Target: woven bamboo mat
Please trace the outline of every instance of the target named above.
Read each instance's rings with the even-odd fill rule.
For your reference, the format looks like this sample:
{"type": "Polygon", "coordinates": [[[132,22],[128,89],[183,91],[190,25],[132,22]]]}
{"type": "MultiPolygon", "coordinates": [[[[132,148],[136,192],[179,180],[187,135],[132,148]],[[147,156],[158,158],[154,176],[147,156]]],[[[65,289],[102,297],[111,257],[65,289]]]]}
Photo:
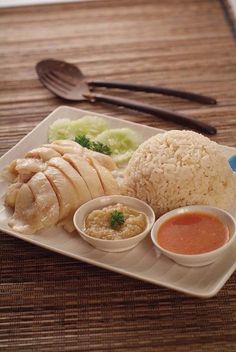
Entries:
{"type": "MultiPolygon", "coordinates": [[[[51,111],[62,103],[43,88],[37,79],[34,69],[35,62],[47,56],[70,61],[79,65],[89,77],[114,79],[145,83],[157,83],[168,86],[187,89],[215,96],[219,102],[218,107],[208,107],[172,98],[137,93],[119,94],[172,109],[209,122],[220,130],[214,138],[217,142],[232,146],[236,146],[236,47],[233,35],[224,12],[223,1],[213,0],[153,0],[111,1],[6,9],[0,11],[0,154],[4,153],[27,133],[51,111]]],[[[232,276],[217,296],[210,299],[202,300],[103,270],[35,247],[2,233],[0,240],[0,351],[101,351],[216,352],[236,352],[236,274],[232,276]]],[[[104,113],[137,122],[166,129],[179,128],[175,124],[125,110],[97,104],[92,106],[88,103],[69,105],[104,113]]]]}

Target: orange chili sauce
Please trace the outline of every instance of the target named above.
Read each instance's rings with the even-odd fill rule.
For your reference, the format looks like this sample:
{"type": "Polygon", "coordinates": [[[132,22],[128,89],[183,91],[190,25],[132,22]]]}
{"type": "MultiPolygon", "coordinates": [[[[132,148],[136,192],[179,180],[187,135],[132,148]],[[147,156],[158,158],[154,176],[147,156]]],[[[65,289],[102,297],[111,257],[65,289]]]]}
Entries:
{"type": "Polygon", "coordinates": [[[157,239],[158,244],[165,249],[172,252],[182,254],[199,254],[212,251],[224,245],[229,239],[229,229],[220,219],[213,215],[202,212],[193,212],[176,215],[175,217],[169,219],[162,224],[158,232],[157,239]]]}

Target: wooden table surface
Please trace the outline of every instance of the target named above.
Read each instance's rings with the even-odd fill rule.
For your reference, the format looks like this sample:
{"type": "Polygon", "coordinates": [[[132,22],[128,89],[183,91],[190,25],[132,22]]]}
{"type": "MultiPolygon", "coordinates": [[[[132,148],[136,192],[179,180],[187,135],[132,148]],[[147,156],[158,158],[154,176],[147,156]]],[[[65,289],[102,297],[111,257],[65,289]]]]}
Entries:
{"type": "MultiPolygon", "coordinates": [[[[118,95],[137,99],[184,113],[215,125],[219,133],[212,140],[231,146],[236,146],[236,46],[223,1],[213,0],[118,0],[58,5],[0,9],[0,151],[1,155],[13,146],[56,107],[65,103],[44,89],[36,77],[34,66],[38,60],[49,57],[64,59],[79,65],[88,77],[113,79],[136,82],[158,84],[204,93],[216,97],[218,101],[218,106],[208,106],[150,94],[113,92],[118,95]]],[[[41,249],[1,233],[0,244],[0,351],[150,351],[167,352],[200,351],[215,352],[236,351],[236,274],[231,277],[216,297],[203,300],[106,271],[41,249]]],[[[175,124],[142,114],[104,104],[74,103],[68,105],[104,113],[139,123],[166,129],[181,128],[175,124]]]]}

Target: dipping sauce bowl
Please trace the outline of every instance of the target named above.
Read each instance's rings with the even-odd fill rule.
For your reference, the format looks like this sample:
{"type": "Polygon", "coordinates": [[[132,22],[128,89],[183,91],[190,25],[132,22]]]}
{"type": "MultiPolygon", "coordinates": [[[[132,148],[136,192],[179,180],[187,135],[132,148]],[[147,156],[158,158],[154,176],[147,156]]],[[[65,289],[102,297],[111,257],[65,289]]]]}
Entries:
{"type": "MultiPolygon", "coordinates": [[[[179,264],[184,266],[195,267],[207,265],[214,262],[216,260],[225,252],[235,239],[236,224],[234,218],[227,212],[219,208],[201,205],[195,205],[193,206],[188,206],[176,209],[169,212],[160,217],[155,223],[151,232],[151,237],[154,244],[161,252],[179,264]],[[179,241],[188,241],[188,230],[189,232],[189,237],[192,237],[197,225],[194,221],[194,215],[196,219],[202,217],[215,219],[215,228],[206,228],[205,236],[210,238],[215,236],[216,243],[219,242],[219,247],[212,250],[201,252],[198,254],[186,254],[189,253],[194,253],[195,249],[190,247],[189,252],[183,247],[182,253],[179,249],[175,251],[168,248],[175,248],[176,241],[176,237],[170,232],[168,239],[169,243],[165,246],[162,239],[162,235],[164,226],[171,222],[173,218],[173,224],[180,219],[180,228],[183,232],[178,234],[179,241]],[[217,238],[217,221],[222,230],[226,230],[225,235],[227,240],[223,241],[224,235],[221,235],[222,239],[217,238]],[[181,218],[184,219],[184,215],[189,215],[189,223],[187,222],[181,224],[181,218]],[[192,234],[191,231],[191,225],[192,227],[192,234]]],[[[201,236],[192,238],[195,242],[200,241],[198,248],[203,248],[204,237],[204,233],[201,233],[201,236]]],[[[189,246],[191,245],[191,241],[189,241],[189,246]]],[[[172,230],[170,225],[169,228],[172,230]]]]}
{"type": "Polygon", "coordinates": [[[74,224],[77,230],[80,234],[82,238],[90,244],[98,249],[109,252],[120,252],[128,250],[134,247],[140,243],[150,232],[155,220],[155,216],[154,212],[150,206],[144,202],[135,198],[126,196],[116,195],[110,196],[104,196],[93,199],[84,204],[75,212],[74,217],[74,224]],[[128,238],[116,240],[104,239],[92,237],[85,233],[85,221],[88,215],[94,210],[103,208],[117,203],[121,203],[132,208],[137,211],[143,213],[146,217],[147,225],[143,232],[135,236],[128,238]]]}

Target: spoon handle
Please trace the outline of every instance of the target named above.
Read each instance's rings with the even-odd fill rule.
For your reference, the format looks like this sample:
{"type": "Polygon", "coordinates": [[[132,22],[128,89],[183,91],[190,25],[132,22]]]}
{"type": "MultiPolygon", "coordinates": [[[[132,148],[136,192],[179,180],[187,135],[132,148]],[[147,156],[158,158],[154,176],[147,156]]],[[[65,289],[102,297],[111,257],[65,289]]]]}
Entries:
{"type": "Polygon", "coordinates": [[[140,91],[148,93],[156,93],[169,96],[173,96],[192,101],[205,104],[210,104],[214,105],[218,103],[214,98],[207,96],[190,92],[179,90],[164,87],[139,84],[127,83],[116,81],[91,80],[87,82],[90,87],[96,87],[115,88],[125,90],[136,91],[140,91]]]}
{"type": "Polygon", "coordinates": [[[180,124],[207,134],[213,135],[217,133],[216,128],[201,121],[198,121],[178,113],[172,112],[168,110],[131,100],[122,98],[117,98],[117,97],[100,94],[87,93],[82,95],[87,99],[92,102],[101,102],[108,103],[113,105],[125,107],[134,110],[150,114],[151,115],[180,124]]]}

